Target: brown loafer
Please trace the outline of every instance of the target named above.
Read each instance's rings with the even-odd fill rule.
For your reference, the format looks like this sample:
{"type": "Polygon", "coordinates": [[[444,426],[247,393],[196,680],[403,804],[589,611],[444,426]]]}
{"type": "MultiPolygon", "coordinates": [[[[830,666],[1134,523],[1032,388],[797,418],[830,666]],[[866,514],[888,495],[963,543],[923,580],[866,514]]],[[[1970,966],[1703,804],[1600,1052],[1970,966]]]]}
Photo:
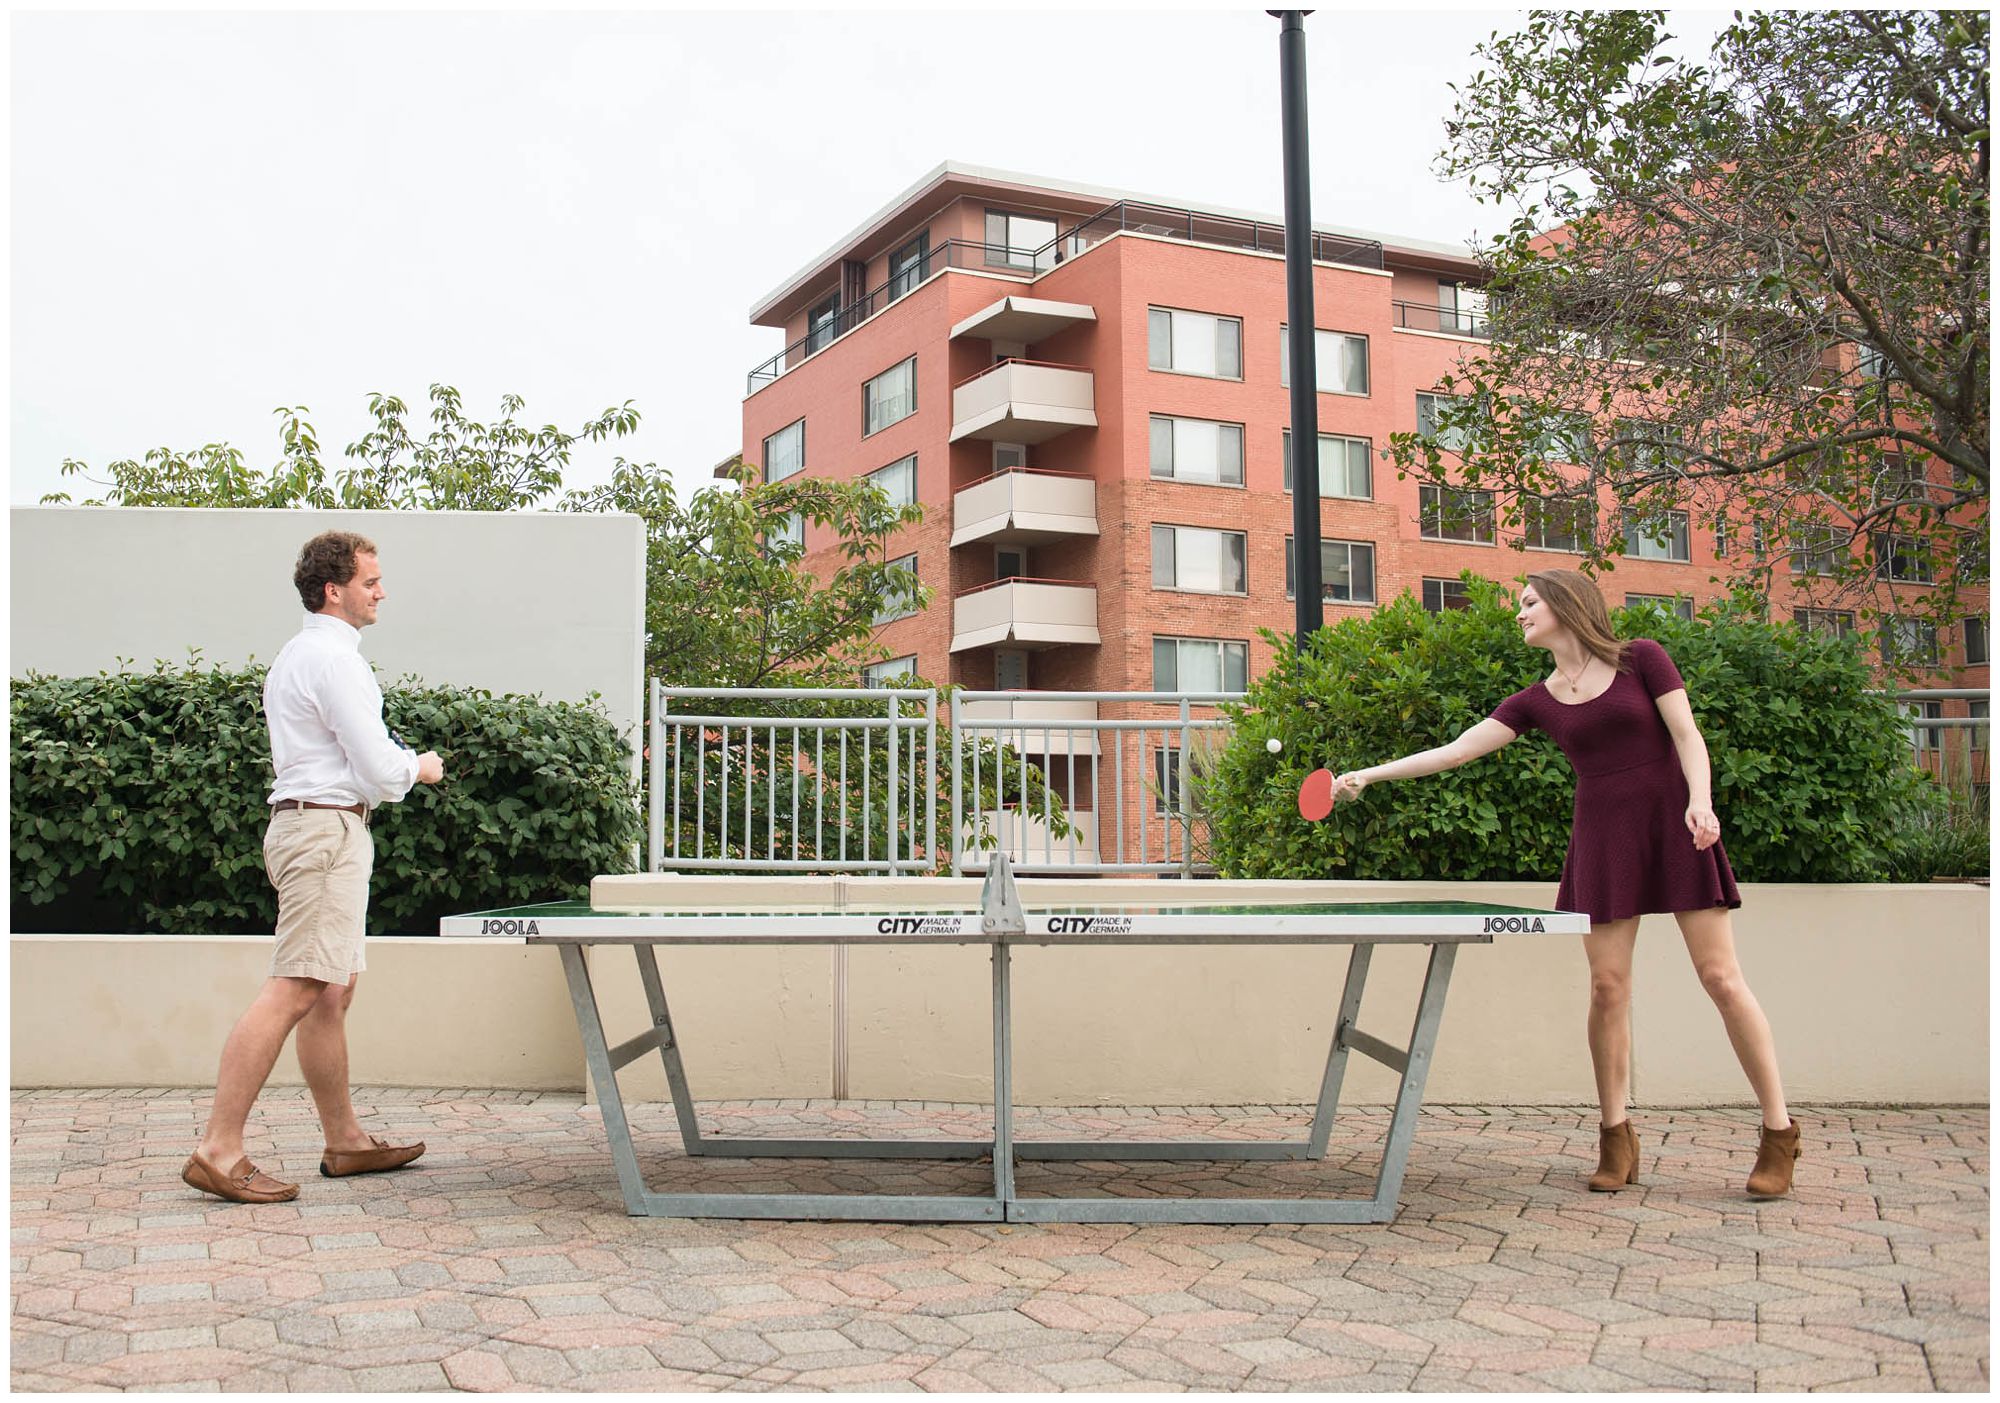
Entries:
{"type": "Polygon", "coordinates": [[[385,1171],[409,1164],[425,1153],[426,1147],[422,1141],[406,1145],[392,1145],[378,1137],[371,1135],[372,1147],[366,1150],[340,1151],[326,1148],[320,1166],[320,1173],[327,1177],[340,1177],[385,1171]]]}
{"type": "Polygon", "coordinates": [[[241,1158],[228,1174],[223,1174],[197,1152],[191,1155],[182,1172],[183,1181],[195,1189],[230,1201],[242,1203],[269,1203],[289,1201],[297,1197],[300,1186],[281,1181],[257,1169],[247,1157],[241,1158]]]}

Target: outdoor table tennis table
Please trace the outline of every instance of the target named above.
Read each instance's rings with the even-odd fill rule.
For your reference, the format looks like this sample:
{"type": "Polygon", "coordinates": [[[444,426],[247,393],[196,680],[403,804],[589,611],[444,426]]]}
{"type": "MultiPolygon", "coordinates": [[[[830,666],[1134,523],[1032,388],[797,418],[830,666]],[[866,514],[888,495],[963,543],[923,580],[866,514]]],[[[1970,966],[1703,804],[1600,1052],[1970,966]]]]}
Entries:
{"type": "Polygon", "coordinates": [[[1585,915],[1471,902],[1325,903],[1290,900],[1201,902],[1198,889],[1163,889],[1157,899],[1025,908],[1004,854],[996,856],[978,904],[898,905],[893,909],[750,909],[595,908],[584,902],[548,903],[446,917],[440,934],[557,947],[626,1209],[633,1215],[810,1220],[1179,1223],[1379,1223],[1393,1220],[1457,949],[1505,933],[1584,933],[1585,915]],[[1014,946],[1349,944],[1352,950],[1312,1120],[1305,1139],[1281,1141],[1019,1140],[1013,1128],[1011,961],[1014,946]],[[704,1135],[698,1122],[655,951],[660,945],[953,944],[991,947],[994,1129],[990,1140],[720,1138],[704,1135]],[[1324,1160],[1350,1052],[1358,1052],[1401,1074],[1374,1189],[1369,1197],[1022,1197],[1015,1188],[1015,1165],[1022,1160],[1115,1161],[1324,1160]],[[617,1078],[619,1069],[656,1050],[660,1055],[685,1152],[691,1157],[992,1160],[990,1194],[653,1192],[642,1174],[617,1078]],[[1430,955],[1408,1044],[1399,1046],[1355,1027],[1375,945],[1427,944],[1430,955]],[[632,946],[653,1026],[615,1045],[608,1041],[585,953],[588,946],[632,946]]]}

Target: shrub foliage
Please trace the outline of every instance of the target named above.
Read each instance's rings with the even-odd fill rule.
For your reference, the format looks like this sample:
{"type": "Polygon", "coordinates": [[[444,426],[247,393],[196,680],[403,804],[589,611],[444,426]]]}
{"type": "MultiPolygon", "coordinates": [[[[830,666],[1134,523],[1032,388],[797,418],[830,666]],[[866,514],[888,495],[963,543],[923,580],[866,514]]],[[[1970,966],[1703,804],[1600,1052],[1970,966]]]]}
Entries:
{"type": "MultiPolygon", "coordinates": [[[[1575,782],[1568,761],[1546,736],[1533,731],[1494,755],[1428,779],[1378,784],[1319,824],[1302,821],[1295,808],[1298,785],[1316,765],[1343,772],[1446,743],[1512,693],[1548,675],[1547,654],[1522,642],[1507,589],[1468,574],[1469,608],[1430,614],[1408,593],[1368,616],[1322,630],[1301,655],[1282,637],[1274,665],[1251,686],[1204,794],[1217,864],[1234,877],[1489,880],[1557,880],[1566,850],[1575,782]],[[1264,746],[1274,736],[1285,746],[1274,756],[1264,746]]],[[[1894,871],[1912,813],[1926,801],[1926,782],[1910,763],[1908,736],[1854,644],[1765,620],[1753,597],[1712,604],[1692,623],[1650,606],[1612,612],[1620,636],[1659,640],[1681,670],[1711,757],[1714,801],[1733,868],[1741,881],[1881,880],[1894,871]]]]}
{"type": "MultiPolygon", "coordinates": [[[[276,899],[263,870],[262,845],[272,773],[261,695],[265,669],[215,670],[194,662],[76,679],[32,675],[11,685],[12,917],[16,931],[251,933],[271,931],[276,899]]],[[[592,875],[631,870],[641,832],[630,775],[630,750],[597,707],[451,687],[410,684],[385,688],[385,718],[391,729],[443,757],[447,778],[377,812],[369,930],[434,934],[440,914],[583,895],[592,875]]]]}

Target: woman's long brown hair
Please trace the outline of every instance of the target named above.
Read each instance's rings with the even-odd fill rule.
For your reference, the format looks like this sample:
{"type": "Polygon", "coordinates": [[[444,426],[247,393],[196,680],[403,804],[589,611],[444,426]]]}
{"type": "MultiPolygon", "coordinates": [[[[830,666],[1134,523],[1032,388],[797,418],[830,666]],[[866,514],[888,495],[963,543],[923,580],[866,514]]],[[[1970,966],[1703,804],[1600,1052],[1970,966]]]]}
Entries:
{"type": "Polygon", "coordinates": [[[1615,668],[1626,670],[1625,645],[1615,636],[1601,592],[1588,577],[1575,570],[1557,569],[1531,573],[1526,579],[1564,628],[1574,635],[1587,653],[1615,668]]]}

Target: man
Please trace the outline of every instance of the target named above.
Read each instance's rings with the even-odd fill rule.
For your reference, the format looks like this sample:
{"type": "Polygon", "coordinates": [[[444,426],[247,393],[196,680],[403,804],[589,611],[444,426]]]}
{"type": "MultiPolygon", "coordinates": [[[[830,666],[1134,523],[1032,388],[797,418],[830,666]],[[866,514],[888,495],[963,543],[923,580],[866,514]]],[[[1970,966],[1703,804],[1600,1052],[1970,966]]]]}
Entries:
{"type": "Polygon", "coordinates": [[[287,1037],[297,1028],[297,1055],[323,1125],[326,1147],[319,1171],[329,1177],[381,1171],[410,1163],[424,1153],[424,1144],[391,1145],[361,1128],[350,1099],[344,1019],[363,968],[364,926],[373,853],[368,817],[375,805],[401,800],[415,783],[437,783],[444,773],[436,753],[414,754],[391,737],[383,723],[381,691],[358,648],[361,629],[374,623],[385,595],[375,544],[351,532],[326,532],[305,543],[293,577],[307,613],[302,630],[282,648],[268,673],[263,698],[276,776],[263,854],[279,903],[274,952],[266,984],[224,1044],[211,1118],[181,1177],[197,1190],[237,1202],[278,1202],[295,1198],[299,1188],[262,1172],[244,1155],[244,1123],[287,1037]]]}

